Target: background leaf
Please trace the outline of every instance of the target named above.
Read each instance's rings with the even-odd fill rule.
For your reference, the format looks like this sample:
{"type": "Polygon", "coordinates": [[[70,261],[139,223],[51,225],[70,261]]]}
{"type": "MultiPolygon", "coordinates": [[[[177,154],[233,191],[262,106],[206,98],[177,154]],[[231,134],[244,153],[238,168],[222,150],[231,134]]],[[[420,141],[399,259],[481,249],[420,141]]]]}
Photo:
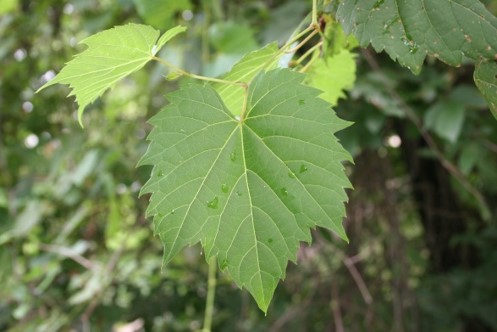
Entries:
{"type": "Polygon", "coordinates": [[[480,91],[487,101],[493,115],[497,120],[497,63],[494,61],[482,61],[477,64],[476,69],[474,73],[474,79],[477,86],[480,91]]]}
{"type": "Polygon", "coordinates": [[[158,0],[133,0],[138,13],[145,23],[159,29],[166,29],[172,26],[173,19],[175,14],[191,8],[190,1],[188,0],[176,0],[172,1],[158,0]]]}
{"type": "Polygon", "coordinates": [[[288,259],[296,261],[296,253],[301,241],[311,242],[310,228],[317,226],[329,228],[342,238],[347,239],[341,223],[346,211],[343,202],[348,200],[344,188],[351,187],[340,162],[352,159],[333,136],[335,132],[349,126],[346,122],[337,118],[329,104],[317,97],[319,91],[302,85],[303,75],[287,70],[275,70],[258,75],[250,85],[246,117],[239,122],[224,104],[213,88],[196,85],[189,85],[169,95],[170,104],[150,121],[155,127],[149,137],[151,144],[141,163],[154,165],[152,177],[142,189],[142,193],[152,193],[147,213],[154,216],[155,229],[165,246],[165,263],[169,262],[182,248],[200,241],[205,248],[206,258],[217,256],[221,269],[227,271],[239,286],[247,288],[263,311],[267,311],[271,299],[279,279],[284,277],[288,259]]]}
{"type": "Polygon", "coordinates": [[[355,75],[356,67],[354,54],[347,50],[343,49],[338,53],[329,57],[320,59],[314,63],[313,63],[308,72],[306,80],[309,85],[323,91],[320,97],[327,101],[334,106],[337,104],[339,98],[345,97],[344,91],[353,87],[355,80],[355,75]]]}

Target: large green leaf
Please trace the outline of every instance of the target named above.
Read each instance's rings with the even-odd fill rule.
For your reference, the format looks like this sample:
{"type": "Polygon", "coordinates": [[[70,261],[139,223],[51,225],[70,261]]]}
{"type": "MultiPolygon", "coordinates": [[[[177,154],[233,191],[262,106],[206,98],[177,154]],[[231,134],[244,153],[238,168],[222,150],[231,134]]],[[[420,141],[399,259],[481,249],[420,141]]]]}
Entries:
{"type": "Polygon", "coordinates": [[[79,54],[65,66],[55,78],[45,84],[39,91],[44,88],[59,83],[69,85],[72,90],[69,96],[75,95],[78,106],[78,117],[81,124],[84,108],[91,103],[119,80],[143,67],[159,50],[168,40],[187,28],[178,26],[165,32],[163,36],[159,39],[160,32],[148,26],[135,24],[128,24],[123,26],[118,26],[91,36],[81,42],[89,47],[79,54]]]}
{"type": "Polygon", "coordinates": [[[480,91],[487,101],[494,117],[497,119],[497,63],[494,61],[482,61],[477,64],[476,69],[474,75],[474,79],[476,84],[480,91]]]}
{"type": "Polygon", "coordinates": [[[408,67],[414,72],[419,72],[426,54],[430,54],[451,65],[455,66],[460,65],[464,55],[473,59],[486,58],[494,58],[497,53],[497,19],[479,1],[471,0],[364,0],[348,1],[342,0],[338,10],[337,15],[348,33],[354,33],[363,47],[370,43],[378,51],[385,50],[394,60],[398,60],[400,64],[408,67]]]}
{"type": "MultiPolygon", "coordinates": [[[[246,55],[237,63],[233,67],[222,79],[235,82],[249,83],[263,68],[270,68],[278,59],[277,55],[279,50],[276,43],[271,43],[261,49],[251,52],[246,55]]],[[[227,107],[233,114],[237,115],[241,114],[244,95],[244,91],[242,87],[236,85],[224,84],[214,84],[215,89],[219,94],[227,107]]]]}
{"type": "Polygon", "coordinates": [[[154,217],[155,230],[165,246],[165,264],[183,248],[201,241],[207,258],[216,256],[221,269],[229,273],[237,284],[248,289],[262,310],[266,312],[279,279],[284,277],[288,260],[294,261],[301,241],[311,242],[310,228],[318,226],[330,229],[342,238],[347,239],[341,223],[345,214],[344,202],[348,199],[344,189],[350,187],[341,162],[352,159],[333,134],[349,125],[337,118],[327,102],[317,97],[320,91],[301,84],[305,76],[286,69],[279,69],[259,74],[250,84],[246,111],[240,117],[233,115],[213,88],[194,84],[187,85],[169,95],[170,104],[150,121],[155,126],[149,137],[151,144],[141,163],[154,165],[151,178],[143,188],[141,193],[152,193],[147,214],[154,217]]]}

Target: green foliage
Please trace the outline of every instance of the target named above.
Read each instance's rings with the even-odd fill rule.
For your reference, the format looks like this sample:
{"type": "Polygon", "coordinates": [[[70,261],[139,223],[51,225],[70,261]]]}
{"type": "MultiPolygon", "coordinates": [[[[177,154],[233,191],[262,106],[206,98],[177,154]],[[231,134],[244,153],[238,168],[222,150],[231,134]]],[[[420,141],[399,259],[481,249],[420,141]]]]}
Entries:
{"type": "Polygon", "coordinates": [[[266,312],[279,279],[284,277],[288,259],[296,261],[296,253],[301,241],[311,242],[310,227],[326,227],[346,240],[346,236],[341,223],[345,213],[343,202],[348,199],[343,189],[350,186],[340,161],[350,160],[350,156],[338,143],[332,134],[346,127],[347,123],[337,118],[327,103],[317,98],[318,91],[301,85],[304,76],[285,70],[275,70],[257,76],[250,84],[247,107],[239,120],[233,116],[213,89],[196,85],[187,86],[168,96],[171,104],[150,120],[155,126],[149,137],[151,144],[141,163],[154,165],[153,176],[143,188],[142,193],[152,193],[148,214],[154,216],[155,229],[165,246],[165,263],[169,262],[182,248],[202,241],[207,257],[217,256],[221,269],[226,270],[237,284],[249,290],[262,310],[266,312]]]}
{"type": "Polygon", "coordinates": [[[337,104],[339,98],[344,98],[345,96],[344,90],[352,89],[355,79],[355,73],[356,67],[354,54],[347,50],[343,49],[338,53],[330,57],[320,59],[313,64],[306,79],[309,85],[323,91],[320,97],[327,101],[333,106],[337,104]]]}
{"type": "MultiPolygon", "coordinates": [[[[360,0],[358,1],[342,1],[337,11],[337,16],[342,23],[346,32],[355,34],[362,47],[371,44],[378,51],[385,51],[402,65],[407,67],[415,73],[419,73],[426,55],[431,55],[452,66],[460,66],[463,62],[465,56],[478,61],[482,59],[497,59],[497,18],[488,11],[483,4],[478,1],[468,0],[420,0],[410,1],[388,0],[360,0]]],[[[478,86],[486,89],[481,91],[491,104],[494,98],[483,81],[488,81],[488,77],[480,77],[482,71],[475,71],[475,80],[478,86]]]]}
{"type": "Polygon", "coordinates": [[[82,126],[82,115],[86,106],[91,103],[119,80],[140,69],[155,56],[158,51],[172,38],[179,33],[185,31],[186,28],[179,26],[167,31],[159,38],[160,32],[148,26],[135,24],[116,27],[96,34],[81,41],[89,47],[77,56],[65,66],[55,78],[45,84],[41,89],[59,83],[69,85],[72,90],[69,96],[75,95],[78,106],[78,119],[82,126]]]}
{"type": "Polygon", "coordinates": [[[482,61],[477,64],[476,69],[474,75],[474,79],[477,86],[488,102],[493,115],[497,120],[497,63],[494,61],[482,61]]]}
{"type": "Polygon", "coordinates": [[[165,1],[163,0],[133,0],[138,12],[138,13],[145,23],[159,29],[170,29],[175,24],[172,24],[174,16],[177,13],[191,8],[190,1],[186,0],[165,1]]]}
{"type": "MultiPolygon", "coordinates": [[[[151,167],[135,167],[146,148],[147,119],[166,103],[164,96],[181,85],[190,90],[185,73],[170,70],[182,78],[175,81],[164,80],[165,71],[156,63],[124,79],[92,106],[99,111],[86,114],[84,132],[74,121],[72,100],[63,98],[64,89],[52,89],[34,94],[76,52],[75,41],[111,27],[141,21],[163,30],[177,24],[188,25],[188,35],[166,44],[158,55],[193,74],[212,76],[224,73],[250,48],[277,40],[284,50],[272,45],[248,55],[224,79],[238,84],[212,83],[229,112],[230,121],[243,114],[244,83],[250,84],[259,72],[281,66],[305,73],[304,85],[313,72],[313,65],[330,64],[334,56],[357,45],[354,36],[344,36],[334,18],[338,1],[317,1],[320,27],[326,27],[295,52],[285,52],[306,37],[292,38],[310,24],[311,1],[289,0],[232,2],[228,1],[64,1],[44,0],[36,2],[5,0],[0,5],[0,221],[0,327],[2,331],[112,330],[129,329],[185,331],[202,327],[207,268],[200,245],[185,248],[164,267],[161,261],[162,243],[154,236],[145,214],[149,197],[138,197],[138,191],[149,178],[151,167]],[[240,24],[236,41],[229,38],[240,24]]],[[[349,331],[488,331],[497,327],[493,281],[496,248],[495,233],[496,208],[491,204],[492,222],[482,222],[475,199],[447,169],[455,171],[489,203],[496,201],[497,130],[480,93],[471,82],[472,60],[463,57],[459,68],[451,68],[429,58],[418,77],[389,60],[387,56],[365,49],[355,55],[357,81],[334,108],[338,115],[356,124],[336,134],[357,160],[347,171],[355,190],[349,193],[345,228],[352,243],[348,245],[323,229],[312,231],[313,246],[302,245],[297,252],[298,265],[288,264],[285,281],[276,288],[269,315],[265,317],[247,292],[240,292],[230,279],[227,265],[218,276],[213,331],[325,331],[334,328],[349,331]],[[436,270],[440,255],[449,254],[453,263],[440,272],[436,270]],[[426,245],[435,241],[442,251],[426,245]],[[439,177],[438,190],[429,190],[439,177]]],[[[409,41],[401,28],[373,37],[388,46],[396,43],[413,69],[422,47],[409,41]]],[[[495,105],[495,64],[492,57],[476,64],[475,82],[489,101],[495,105]]],[[[370,11],[365,19],[379,20],[394,7],[382,7],[392,1],[375,1],[381,12],[370,11]]],[[[497,14],[496,1],[484,0],[487,8],[497,14]]],[[[343,2],[360,4],[355,13],[361,17],[364,0],[343,2]]],[[[372,23],[358,32],[372,37],[372,23]]],[[[323,77],[322,90],[336,83],[323,77]]],[[[482,28],[487,22],[468,12],[482,28]]],[[[444,6],[449,2],[423,1],[429,5],[444,6]]],[[[438,13],[426,11],[420,22],[438,13]]],[[[225,194],[221,184],[217,205],[225,194]]],[[[476,0],[471,5],[478,12],[481,5],[476,0]]]]}
{"type": "MultiPolygon", "coordinates": [[[[272,43],[261,49],[253,52],[246,55],[237,63],[233,67],[227,74],[223,76],[223,79],[230,81],[247,83],[251,81],[259,72],[265,68],[271,68],[278,57],[278,48],[276,43],[272,43]]],[[[235,115],[241,115],[244,96],[244,91],[239,86],[231,84],[223,84],[220,83],[213,85],[221,97],[227,108],[235,115]]]]}

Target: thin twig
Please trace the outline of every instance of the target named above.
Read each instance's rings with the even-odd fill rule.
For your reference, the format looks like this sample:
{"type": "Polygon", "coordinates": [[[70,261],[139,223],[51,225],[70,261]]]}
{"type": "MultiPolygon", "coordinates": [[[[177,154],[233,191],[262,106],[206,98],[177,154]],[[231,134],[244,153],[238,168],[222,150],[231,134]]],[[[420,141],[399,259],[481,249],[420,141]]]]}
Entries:
{"type": "Polygon", "coordinates": [[[340,302],[339,297],[338,288],[335,282],[332,282],[331,285],[332,296],[331,305],[332,312],[334,320],[335,327],[335,331],[338,332],[344,332],[345,330],[342,315],[340,308],[340,302]]]}
{"type": "Polygon", "coordinates": [[[291,49],[285,51],[285,53],[294,53],[304,45],[314,36],[320,31],[316,30],[313,30],[308,36],[301,41],[301,42],[291,49]]]}
{"type": "Polygon", "coordinates": [[[355,282],[360,292],[363,299],[366,304],[370,305],[373,303],[373,299],[371,294],[368,289],[364,280],[359,272],[356,267],[354,261],[350,258],[346,256],[343,260],[344,263],[355,282]]]}
{"type": "Polygon", "coordinates": [[[89,270],[95,270],[97,266],[92,262],[86,258],[80,255],[76,254],[69,248],[61,246],[48,244],[40,243],[39,248],[44,251],[54,253],[71,259],[79,264],[85,268],[89,270]]]}
{"type": "Polygon", "coordinates": [[[204,316],[204,322],[202,332],[211,332],[212,322],[214,311],[214,305],[216,285],[216,279],[217,265],[216,256],[213,256],[209,261],[208,284],[205,313],[204,316]]]}

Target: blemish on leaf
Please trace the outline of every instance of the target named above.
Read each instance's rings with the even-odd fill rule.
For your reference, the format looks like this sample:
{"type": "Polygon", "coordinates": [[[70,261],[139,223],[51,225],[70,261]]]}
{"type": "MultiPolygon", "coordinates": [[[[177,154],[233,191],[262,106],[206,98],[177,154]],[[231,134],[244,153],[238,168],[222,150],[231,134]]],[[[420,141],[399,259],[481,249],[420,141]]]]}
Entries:
{"type": "Polygon", "coordinates": [[[231,161],[235,161],[236,159],[236,153],[235,152],[231,152],[230,155],[230,157],[231,161]]]}
{"type": "Polygon", "coordinates": [[[225,270],[228,266],[228,261],[229,260],[225,259],[221,262],[220,267],[221,270],[225,270]]]}
{"type": "Polygon", "coordinates": [[[283,188],[280,189],[281,194],[284,196],[288,196],[288,191],[287,189],[283,187],[283,188]]]}
{"type": "Polygon", "coordinates": [[[266,241],[270,244],[274,241],[272,240],[274,239],[270,238],[266,241]]]}
{"type": "Polygon", "coordinates": [[[207,203],[207,207],[214,209],[217,209],[219,201],[218,197],[216,196],[215,198],[208,202],[207,203]]]}
{"type": "Polygon", "coordinates": [[[294,179],[296,178],[295,172],[294,174],[292,171],[289,171],[288,173],[288,177],[294,179]]]}
{"type": "Polygon", "coordinates": [[[298,101],[299,105],[304,105],[305,104],[305,100],[303,99],[301,99],[298,101]]]}
{"type": "Polygon", "coordinates": [[[308,169],[306,165],[302,164],[299,170],[300,173],[303,173],[307,171],[308,169]]]}
{"type": "Polygon", "coordinates": [[[226,184],[222,184],[221,187],[222,192],[227,193],[229,190],[229,186],[226,184]]]}

